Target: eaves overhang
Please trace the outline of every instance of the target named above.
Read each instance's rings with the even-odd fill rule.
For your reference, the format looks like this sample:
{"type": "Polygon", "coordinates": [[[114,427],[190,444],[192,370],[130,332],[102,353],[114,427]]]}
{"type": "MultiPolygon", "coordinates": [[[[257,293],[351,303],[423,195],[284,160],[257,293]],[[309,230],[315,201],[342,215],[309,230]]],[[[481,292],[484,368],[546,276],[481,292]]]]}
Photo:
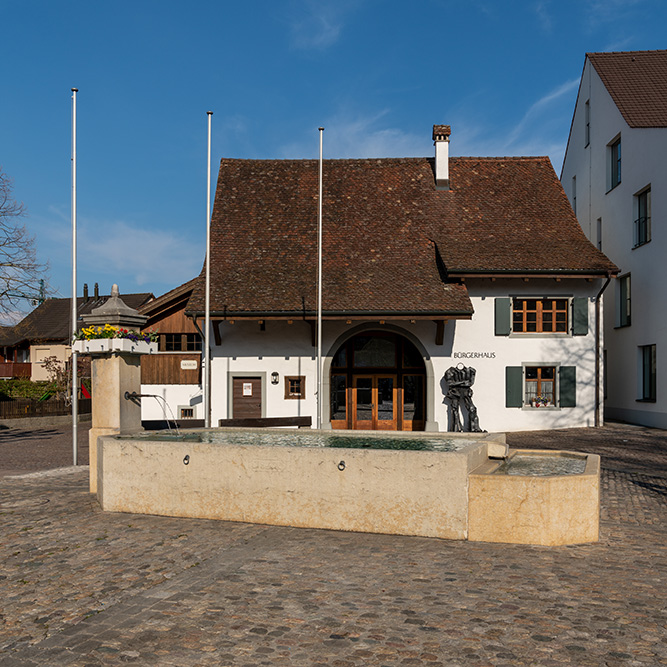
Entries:
{"type": "MultiPolygon", "coordinates": [[[[473,315],[473,309],[468,310],[446,311],[367,311],[326,311],[322,313],[322,320],[423,320],[446,319],[471,319],[473,315]]],[[[210,318],[218,320],[306,320],[310,321],[316,319],[318,315],[317,311],[225,311],[210,311],[210,318]]],[[[186,316],[193,318],[200,318],[205,317],[205,313],[199,310],[185,311],[186,316]]]]}
{"type": "Polygon", "coordinates": [[[619,272],[619,268],[594,271],[589,269],[581,270],[543,270],[497,271],[462,269],[448,269],[448,277],[457,279],[476,278],[506,279],[510,278],[525,279],[536,279],[540,278],[545,279],[598,279],[616,276],[619,272]]]}

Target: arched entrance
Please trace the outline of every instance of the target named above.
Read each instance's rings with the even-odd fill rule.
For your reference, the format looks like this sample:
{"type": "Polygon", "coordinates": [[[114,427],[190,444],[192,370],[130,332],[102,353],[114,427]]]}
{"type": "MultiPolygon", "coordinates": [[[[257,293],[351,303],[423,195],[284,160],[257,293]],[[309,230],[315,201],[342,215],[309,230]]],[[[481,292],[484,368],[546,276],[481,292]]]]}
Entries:
{"type": "Polygon", "coordinates": [[[387,331],[363,331],[346,340],[338,349],[332,358],[330,375],[331,425],[333,429],[398,430],[411,431],[424,430],[426,416],[425,411],[426,372],[424,360],[414,344],[400,334],[387,331]]]}

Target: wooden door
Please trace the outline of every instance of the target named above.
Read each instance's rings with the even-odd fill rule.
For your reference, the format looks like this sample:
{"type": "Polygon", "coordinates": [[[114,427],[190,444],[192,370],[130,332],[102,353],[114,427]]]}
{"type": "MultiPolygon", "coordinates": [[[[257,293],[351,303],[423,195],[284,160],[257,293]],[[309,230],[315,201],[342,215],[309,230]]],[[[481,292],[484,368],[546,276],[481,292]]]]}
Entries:
{"type": "Polygon", "coordinates": [[[397,399],[396,376],[375,374],[373,375],[355,375],[353,383],[353,395],[352,406],[353,428],[361,430],[397,430],[397,399]]]}
{"type": "Polygon", "coordinates": [[[233,419],[253,419],[262,417],[261,390],[261,378],[257,377],[233,377],[233,419]]]}

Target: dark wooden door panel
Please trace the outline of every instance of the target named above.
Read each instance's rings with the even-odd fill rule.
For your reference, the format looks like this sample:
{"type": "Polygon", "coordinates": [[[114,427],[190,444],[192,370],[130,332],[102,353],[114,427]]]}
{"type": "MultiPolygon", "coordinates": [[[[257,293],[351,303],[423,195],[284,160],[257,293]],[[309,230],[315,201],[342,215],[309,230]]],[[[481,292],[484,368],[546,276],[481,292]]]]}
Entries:
{"type": "Polygon", "coordinates": [[[234,419],[251,419],[262,417],[261,393],[261,378],[233,378],[233,415],[234,419]]]}

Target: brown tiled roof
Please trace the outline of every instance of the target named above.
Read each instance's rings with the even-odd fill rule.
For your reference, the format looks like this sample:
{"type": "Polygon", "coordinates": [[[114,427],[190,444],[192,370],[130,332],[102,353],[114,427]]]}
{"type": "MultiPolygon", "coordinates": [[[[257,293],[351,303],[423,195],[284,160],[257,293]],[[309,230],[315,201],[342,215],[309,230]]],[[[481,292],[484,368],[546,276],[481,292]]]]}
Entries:
{"type": "MultiPolygon", "coordinates": [[[[521,273],[602,275],[616,268],[584,237],[548,158],[451,158],[450,163],[451,191],[436,190],[432,158],[329,160],[324,162],[323,241],[323,309],[326,316],[375,314],[429,316],[469,316],[473,310],[465,287],[447,278],[453,274],[521,273]]],[[[318,163],[313,160],[262,161],[222,159],[211,229],[211,311],[225,316],[314,313],[316,306],[318,163]]],[[[202,272],[186,310],[201,313],[204,308],[204,280],[202,272]]]]}
{"type": "Polygon", "coordinates": [[[162,311],[166,308],[170,308],[172,304],[181,300],[186,300],[188,299],[197,281],[196,277],[162,295],[147,302],[137,310],[144,315],[152,316],[162,311]]]}
{"type": "Polygon", "coordinates": [[[588,57],[622,115],[630,127],[646,128],[657,127],[667,127],[667,50],[596,53],[587,53],[588,57]]]}
{"type": "MultiPolygon", "coordinates": [[[[51,342],[69,342],[71,327],[71,299],[64,298],[46,300],[16,325],[6,332],[0,341],[0,345],[5,346],[15,345],[25,341],[32,343],[51,342]]],[[[83,297],[77,297],[77,305],[79,320],[81,315],[90,313],[93,309],[102,305],[110,296],[105,295],[97,298],[90,298],[85,301],[83,297]]],[[[153,298],[152,293],[138,293],[119,296],[127,306],[137,309],[153,298]]]]}
{"type": "Polygon", "coordinates": [[[501,273],[562,275],[603,274],[616,270],[616,266],[591,244],[582,231],[548,157],[452,158],[450,162],[451,193],[435,191],[430,198],[430,220],[441,255],[450,276],[501,273]]]}

